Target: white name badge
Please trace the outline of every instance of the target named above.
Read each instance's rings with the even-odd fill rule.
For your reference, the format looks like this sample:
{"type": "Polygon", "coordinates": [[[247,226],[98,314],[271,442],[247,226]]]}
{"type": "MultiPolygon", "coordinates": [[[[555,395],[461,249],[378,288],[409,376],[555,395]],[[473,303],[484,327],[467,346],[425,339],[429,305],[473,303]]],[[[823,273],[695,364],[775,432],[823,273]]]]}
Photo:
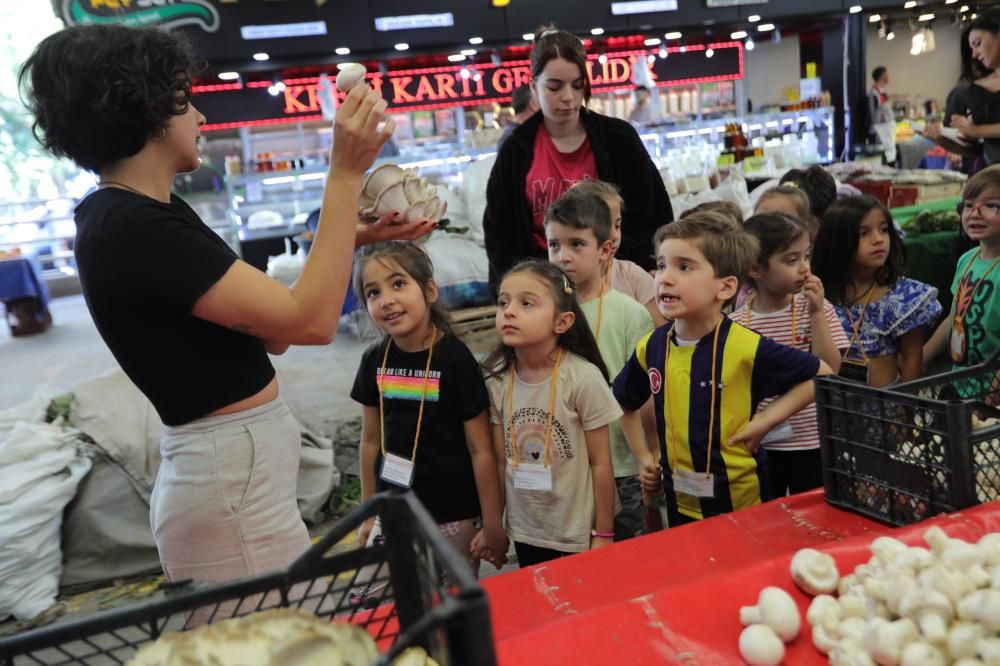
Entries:
{"type": "Polygon", "coordinates": [[[784,421],[776,426],[763,437],[760,443],[764,445],[779,442],[783,442],[792,441],[794,434],[792,427],[788,421],[784,421]]]}
{"type": "Polygon", "coordinates": [[[673,470],[672,475],[673,487],[675,491],[701,498],[714,498],[714,475],[686,470],[673,470]]]}
{"type": "Polygon", "coordinates": [[[404,488],[410,488],[412,484],[412,479],[415,466],[411,460],[396,455],[391,453],[387,453],[384,458],[380,478],[385,481],[404,488]]]}
{"type": "Polygon", "coordinates": [[[514,488],[523,490],[552,491],[553,484],[552,479],[552,470],[550,466],[522,463],[513,468],[514,482],[514,488]]]}

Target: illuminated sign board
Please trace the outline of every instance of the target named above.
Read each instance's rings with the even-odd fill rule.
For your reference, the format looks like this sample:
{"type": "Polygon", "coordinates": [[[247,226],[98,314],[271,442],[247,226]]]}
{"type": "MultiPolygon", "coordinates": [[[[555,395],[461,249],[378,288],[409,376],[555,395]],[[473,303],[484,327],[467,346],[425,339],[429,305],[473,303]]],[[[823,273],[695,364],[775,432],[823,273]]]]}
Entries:
{"type": "Polygon", "coordinates": [[[388,17],[378,17],[373,20],[376,30],[382,32],[397,30],[450,27],[454,26],[454,16],[450,11],[445,13],[409,15],[388,17]]]}

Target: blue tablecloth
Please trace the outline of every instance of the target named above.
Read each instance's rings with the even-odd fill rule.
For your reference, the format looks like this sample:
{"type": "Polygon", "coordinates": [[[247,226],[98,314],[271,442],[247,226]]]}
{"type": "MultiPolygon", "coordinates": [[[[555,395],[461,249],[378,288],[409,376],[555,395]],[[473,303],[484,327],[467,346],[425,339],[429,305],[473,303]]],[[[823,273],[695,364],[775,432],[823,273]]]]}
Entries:
{"type": "Polygon", "coordinates": [[[36,299],[39,314],[44,313],[47,309],[49,301],[49,294],[38,265],[33,259],[22,257],[13,258],[0,260],[0,301],[8,301],[20,298],[32,298],[36,299]]]}

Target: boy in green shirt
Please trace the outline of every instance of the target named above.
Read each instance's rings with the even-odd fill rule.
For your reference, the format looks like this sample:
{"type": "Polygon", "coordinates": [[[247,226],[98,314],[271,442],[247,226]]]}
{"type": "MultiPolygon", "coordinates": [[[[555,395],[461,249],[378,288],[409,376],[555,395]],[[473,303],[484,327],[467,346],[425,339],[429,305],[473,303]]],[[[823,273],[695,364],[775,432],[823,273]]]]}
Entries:
{"type": "MultiPolygon", "coordinates": [[[[611,214],[607,204],[598,196],[578,192],[571,189],[561,196],[547,211],[545,221],[549,260],[559,266],[575,283],[575,296],[597,341],[600,352],[611,376],[616,376],[631,356],[640,340],[654,329],[652,317],[644,306],[628,296],[612,289],[601,274],[601,268],[611,257],[613,251],[611,214]]],[[[621,424],[617,421],[610,424],[609,432],[614,473],[620,508],[615,517],[615,541],[626,539],[641,534],[645,515],[637,463],[652,457],[648,451],[631,452],[621,424]]],[[[633,416],[635,432],[641,433],[642,429],[637,416],[633,416]]],[[[640,446],[646,440],[640,436],[636,446],[640,446]]]]}

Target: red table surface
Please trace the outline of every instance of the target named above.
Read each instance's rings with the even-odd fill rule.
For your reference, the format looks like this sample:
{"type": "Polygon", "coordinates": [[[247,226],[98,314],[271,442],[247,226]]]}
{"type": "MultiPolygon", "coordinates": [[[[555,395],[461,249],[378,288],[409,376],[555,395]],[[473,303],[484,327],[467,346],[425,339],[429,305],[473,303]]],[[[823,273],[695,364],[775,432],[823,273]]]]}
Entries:
{"type": "Polygon", "coordinates": [[[769,584],[784,588],[796,600],[803,612],[803,633],[786,648],[786,665],[826,664],[826,659],[812,647],[804,614],[811,598],[794,587],[789,572],[790,559],[799,548],[812,547],[833,555],[843,575],[871,557],[867,545],[878,535],[889,534],[913,545],[925,545],[921,535],[932,524],[940,525],[950,536],[975,541],[985,533],[1000,530],[1000,501],[899,528],[891,528],[826,504],[821,489],[749,509],[483,580],[489,599],[498,660],[501,666],[520,664],[680,664],[684,666],[743,663],[738,653],[739,607],[755,604],[760,590],[769,584]]]}

